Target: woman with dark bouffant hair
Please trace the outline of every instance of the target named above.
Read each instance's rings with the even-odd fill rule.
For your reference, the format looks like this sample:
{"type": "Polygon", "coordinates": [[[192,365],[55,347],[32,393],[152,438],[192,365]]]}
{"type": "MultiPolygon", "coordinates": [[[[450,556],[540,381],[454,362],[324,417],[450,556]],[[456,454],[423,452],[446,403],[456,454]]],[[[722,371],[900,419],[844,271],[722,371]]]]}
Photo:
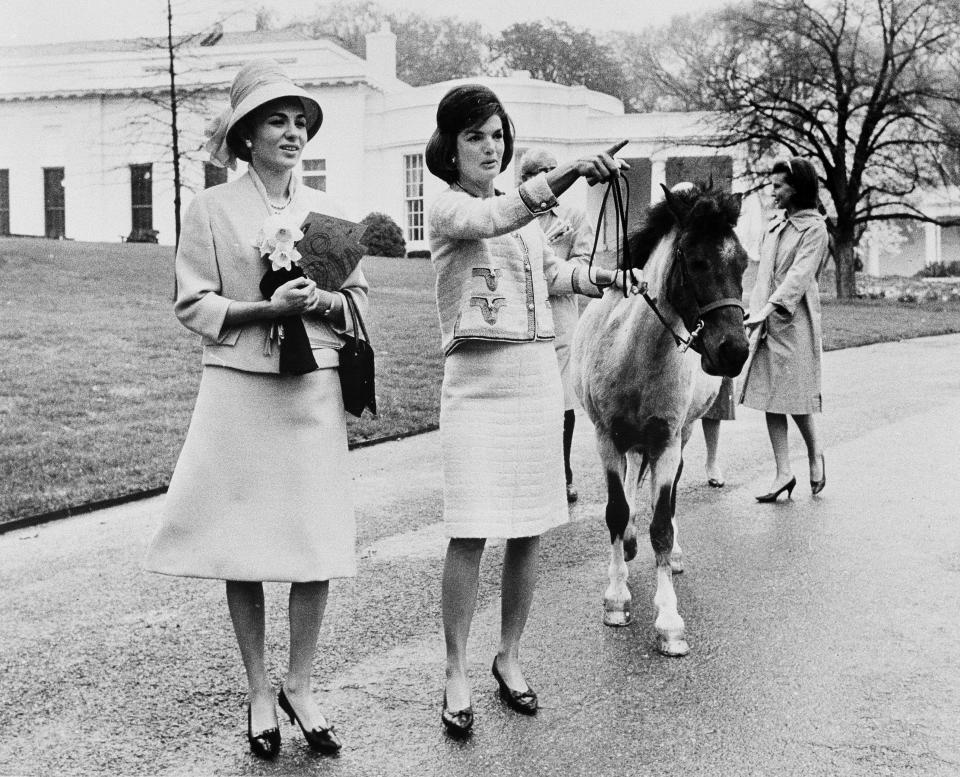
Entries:
{"type": "Polygon", "coordinates": [[[751,331],[752,357],[746,370],[741,403],[764,412],[775,460],[776,471],[769,490],[755,498],[761,502],[774,502],[783,491],[790,497],[796,484],[790,462],[786,415],[792,416],[806,444],[812,494],[819,494],[826,485],[825,463],[814,417],[821,412],[821,311],[817,278],[829,254],[829,239],[825,219],[818,210],[818,177],[813,165],[804,159],[796,157],[774,164],[771,174],[774,202],[783,212],[775,217],[762,237],[757,280],[751,296],[750,311],[746,324],[751,331]]]}
{"type": "Polygon", "coordinates": [[[514,128],[498,97],[485,86],[470,84],[451,89],[439,103],[436,129],[425,150],[429,170],[450,185],[434,201],[428,219],[432,257],[437,275],[436,294],[445,359],[440,418],[443,465],[445,531],[449,539],[442,584],[442,606],[447,655],[442,721],[450,735],[465,735],[474,724],[465,650],[477,596],[479,565],[487,537],[506,538],[501,591],[501,639],[491,668],[505,703],[520,714],[535,714],[539,698],[524,679],[519,659],[519,643],[534,594],[540,534],[568,520],[562,453],[562,387],[552,341],[555,333],[547,295],[574,292],[599,297],[604,286],[623,288],[623,273],[601,270],[559,261],[551,252],[535,219],[556,206],[556,197],[581,177],[593,184],[619,174],[620,163],[611,157],[623,144],[531,178],[516,191],[500,196],[493,183],[512,160],[514,128]]]}

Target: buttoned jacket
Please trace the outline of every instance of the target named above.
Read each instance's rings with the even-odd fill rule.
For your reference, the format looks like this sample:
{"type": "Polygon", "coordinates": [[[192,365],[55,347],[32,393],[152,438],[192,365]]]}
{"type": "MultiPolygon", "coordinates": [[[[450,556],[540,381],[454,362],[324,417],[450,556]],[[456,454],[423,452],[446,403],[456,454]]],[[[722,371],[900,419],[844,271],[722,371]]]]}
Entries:
{"type": "Polygon", "coordinates": [[[533,219],[558,205],[542,173],[527,181],[515,192],[488,198],[476,198],[454,184],[438,196],[430,211],[428,219],[432,260],[437,274],[436,295],[443,351],[446,355],[463,342],[473,340],[519,342],[554,339],[555,331],[548,295],[576,292],[598,296],[600,291],[586,280],[586,274],[577,264],[559,261],[547,245],[542,231],[533,219]]]}
{"type": "MultiPolygon", "coordinates": [[[[174,309],[183,326],[202,336],[204,364],[264,373],[279,373],[279,348],[270,344],[271,321],[256,321],[230,326],[223,324],[231,301],[264,301],[258,285],[269,263],[260,256],[257,239],[261,226],[272,212],[261,182],[250,169],[246,174],[235,180],[200,192],[187,209],[176,259],[177,294],[174,309]]],[[[334,326],[320,314],[304,314],[303,319],[318,366],[322,368],[337,366],[342,332],[353,329],[349,309],[344,307],[345,329],[334,326]]],[[[294,176],[291,199],[286,211],[298,226],[311,211],[341,217],[339,209],[328,195],[305,186],[294,176]]],[[[359,264],[342,284],[341,289],[350,289],[362,317],[367,309],[367,284],[359,264]]]]}

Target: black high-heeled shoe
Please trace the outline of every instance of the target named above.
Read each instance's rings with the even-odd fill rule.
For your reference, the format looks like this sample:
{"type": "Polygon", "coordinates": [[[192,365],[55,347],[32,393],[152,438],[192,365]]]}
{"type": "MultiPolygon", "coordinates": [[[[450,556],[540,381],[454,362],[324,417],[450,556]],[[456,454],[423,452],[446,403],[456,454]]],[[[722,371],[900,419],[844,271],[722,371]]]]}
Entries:
{"type": "Polygon", "coordinates": [[[474,714],[471,705],[456,712],[449,710],[447,704],[447,697],[445,691],[441,715],[441,720],[447,731],[451,735],[455,737],[461,737],[465,736],[471,732],[474,721],[474,714]]]}
{"type": "Polygon", "coordinates": [[[279,728],[275,727],[261,732],[254,736],[252,730],[252,715],[250,706],[248,703],[248,727],[247,736],[251,752],[259,758],[267,760],[273,760],[279,752],[281,744],[281,736],[279,728]]]}
{"type": "Polygon", "coordinates": [[[498,683],[500,696],[513,710],[526,715],[534,715],[538,708],[538,697],[535,691],[528,686],[526,691],[518,691],[509,687],[498,670],[496,656],[492,665],[492,674],[498,683]]]}
{"type": "Polygon", "coordinates": [[[308,730],[305,727],[286,696],[282,688],[278,695],[278,703],[280,707],[289,717],[291,724],[297,723],[311,749],[324,755],[335,755],[340,751],[342,744],[337,736],[333,726],[316,728],[308,730]]]}
{"type": "Polygon", "coordinates": [[[755,497],[757,501],[762,503],[775,502],[780,494],[786,491],[788,498],[792,498],[792,492],[796,484],[796,478],[792,477],[788,482],[775,491],[755,497]]]}
{"type": "Polygon", "coordinates": [[[816,481],[812,479],[810,481],[811,489],[813,495],[819,494],[824,488],[826,484],[825,461],[825,455],[821,453],[821,464],[822,476],[820,480],[816,481]]]}

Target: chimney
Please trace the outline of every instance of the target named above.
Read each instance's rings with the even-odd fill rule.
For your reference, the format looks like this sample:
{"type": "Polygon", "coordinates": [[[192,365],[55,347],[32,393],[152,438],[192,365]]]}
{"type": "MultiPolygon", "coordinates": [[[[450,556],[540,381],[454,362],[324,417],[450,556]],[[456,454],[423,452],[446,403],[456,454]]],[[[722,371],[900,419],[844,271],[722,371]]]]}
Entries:
{"type": "Polygon", "coordinates": [[[388,81],[396,80],[396,36],[391,30],[388,22],[384,22],[380,30],[366,34],[366,49],[367,75],[377,80],[388,81]]]}

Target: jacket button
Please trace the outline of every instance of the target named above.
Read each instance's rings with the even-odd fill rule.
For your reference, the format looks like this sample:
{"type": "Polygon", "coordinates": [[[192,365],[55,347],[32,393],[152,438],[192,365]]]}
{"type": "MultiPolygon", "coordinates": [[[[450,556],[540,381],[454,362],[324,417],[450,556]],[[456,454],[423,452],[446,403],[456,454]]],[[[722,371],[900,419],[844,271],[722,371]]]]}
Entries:
{"type": "Polygon", "coordinates": [[[539,206],[542,209],[546,209],[547,205],[547,203],[545,202],[541,202],[539,206]]]}
{"type": "Polygon", "coordinates": [[[529,308],[527,309],[532,311],[536,308],[535,307],[534,303],[529,303],[527,307],[529,308]]]}

